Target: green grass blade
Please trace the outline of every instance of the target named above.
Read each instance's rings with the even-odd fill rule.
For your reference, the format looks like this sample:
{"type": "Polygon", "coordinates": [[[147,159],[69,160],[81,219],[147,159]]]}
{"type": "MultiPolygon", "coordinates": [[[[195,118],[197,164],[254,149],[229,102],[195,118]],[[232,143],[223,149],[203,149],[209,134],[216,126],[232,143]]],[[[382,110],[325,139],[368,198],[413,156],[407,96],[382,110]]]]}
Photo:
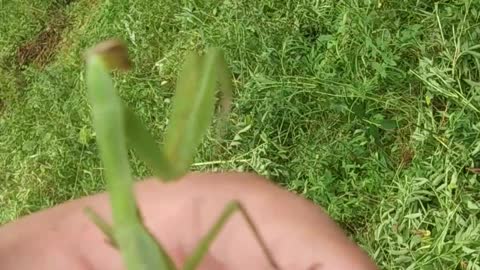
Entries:
{"type": "Polygon", "coordinates": [[[194,158],[196,149],[200,143],[210,124],[214,113],[215,93],[217,68],[216,61],[218,55],[215,53],[207,53],[205,56],[201,57],[194,53],[190,53],[187,57],[177,82],[177,86],[172,105],[173,106],[169,124],[165,137],[165,146],[167,158],[169,159],[177,177],[186,173],[194,158]]]}

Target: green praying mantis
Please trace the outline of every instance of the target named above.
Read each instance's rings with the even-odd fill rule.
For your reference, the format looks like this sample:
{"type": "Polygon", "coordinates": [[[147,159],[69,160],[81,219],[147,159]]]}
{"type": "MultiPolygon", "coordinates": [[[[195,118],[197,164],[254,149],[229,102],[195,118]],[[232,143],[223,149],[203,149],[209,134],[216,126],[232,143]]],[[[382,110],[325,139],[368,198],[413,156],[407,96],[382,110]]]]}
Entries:
{"type": "MultiPolygon", "coordinates": [[[[172,100],[172,109],[162,149],[158,148],[155,140],[137,117],[122,101],[115,91],[111,71],[115,69],[126,70],[130,67],[126,46],[118,40],[108,40],[97,45],[86,54],[86,75],[88,98],[92,108],[92,117],[105,177],[112,210],[113,224],[111,225],[90,209],[86,209],[86,213],[108,239],[109,243],[121,253],[126,268],[130,270],[173,270],[177,269],[169,255],[159,242],[155,239],[143,223],[133,192],[133,180],[128,158],[128,146],[132,148],[158,178],[167,181],[177,180],[187,173],[193,161],[196,150],[212,122],[215,112],[216,95],[218,87],[222,96],[220,100],[222,117],[226,116],[230,108],[233,84],[222,50],[215,48],[209,49],[202,55],[192,52],[188,54],[178,77],[174,96],[172,100]]],[[[200,264],[209,247],[228,219],[237,211],[245,218],[273,269],[279,268],[248,214],[239,201],[232,201],[226,205],[219,218],[186,260],[181,270],[195,270],[200,264]]]]}

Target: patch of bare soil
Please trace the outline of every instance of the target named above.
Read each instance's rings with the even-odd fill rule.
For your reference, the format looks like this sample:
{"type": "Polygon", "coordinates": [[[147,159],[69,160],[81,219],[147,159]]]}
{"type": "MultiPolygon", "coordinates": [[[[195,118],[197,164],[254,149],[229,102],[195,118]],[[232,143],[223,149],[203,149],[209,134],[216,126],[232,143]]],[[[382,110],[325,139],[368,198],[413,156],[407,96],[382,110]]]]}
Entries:
{"type": "MultiPolygon", "coordinates": [[[[12,58],[4,59],[0,59],[0,69],[4,69],[11,73],[10,79],[14,80],[15,90],[26,88],[26,81],[22,71],[26,65],[34,65],[39,68],[42,68],[52,61],[62,40],[62,35],[69,22],[68,17],[65,12],[65,8],[77,0],[55,0],[51,6],[47,16],[48,20],[45,24],[44,28],[35,36],[31,39],[26,41],[17,48],[16,53],[12,58]]],[[[9,103],[9,95],[8,89],[0,95],[0,117],[9,103]]],[[[0,81],[0,90],[3,86],[0,81]]]]}
{"type": "Polygon", "coordinates": [[[20,46],[17,50],[16,57],[17,64],[21,66],[32,64],[42,67],[49,63],[53,58],[55,54],[55,50],[57,46],[61,39],[61,34],[66,26],[65,16],[59,12],[56,12],[61,14],[54,16],[52,20],[46,28],[41,32],[32,40],[28,41],[20,46]]]}
{"type": "Polygon", "coordinates": [[[68,18],[65,14],[64,8],[76,0],[57,0],[53,6],[49,16],[50,21],[46,23],[45,28],[32,39],[19,46],[16,53],[16,61],[19,67],[33,64],[41,68],[43,67],[53,60],[57,47],[61,41],[63,31],[68,25],[68,18]]]}

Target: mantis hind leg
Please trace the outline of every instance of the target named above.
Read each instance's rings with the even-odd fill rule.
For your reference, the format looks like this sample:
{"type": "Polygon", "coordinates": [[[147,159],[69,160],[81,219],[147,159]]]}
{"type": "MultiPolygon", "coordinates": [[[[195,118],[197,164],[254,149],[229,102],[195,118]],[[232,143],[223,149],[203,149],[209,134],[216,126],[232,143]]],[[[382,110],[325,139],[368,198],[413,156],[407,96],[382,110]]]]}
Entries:
{"type": "Polygon", "coordinates": [[[204,237],[200,241],[197,245],[192,254],[185,262],[182,270],[193,270],[197,268],[208,251],[209,247],[218,235],[225,224],[228,220],[234,213],[238,211],[243,217],[246,221],[249,227],[253,233],[262,250],[273,269],[280,269],[278,265],[275,261],[263,238],[261,236],[253,221],[246,210],[239,201],[230,201],[225,207],[220,216],[212,227],[204,237]]]}

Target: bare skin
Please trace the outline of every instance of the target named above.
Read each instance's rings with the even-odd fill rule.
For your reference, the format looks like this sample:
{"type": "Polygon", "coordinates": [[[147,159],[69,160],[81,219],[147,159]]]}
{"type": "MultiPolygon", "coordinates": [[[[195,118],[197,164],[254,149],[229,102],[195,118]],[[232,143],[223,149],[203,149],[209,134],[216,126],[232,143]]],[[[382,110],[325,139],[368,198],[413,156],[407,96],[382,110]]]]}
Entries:
{"type": "MultiPolygon", "coordinates": [[[[349,240],[337,225],[319,207],[296,195],[280,188],[268,181],[256,175],[239,173],[191,173],[180,181],[172,183],[149,180],[136,183],[136,195],[147,226],[160,241],[179,266],[220,214],[226,203],[234,199],[241,201],[251,216],[273,254],[282,269],[297,270],[330,269],[373,270],[377,268],[367,255],[357,246],[349,240]]],[[[0,264],[2,270],[19,269],[38,269],[105,270],[124,269],[118,252],[106,243],[102,233],[88,220],[83,212],[84,207],[89,206],[106,219],[111,220],[108,196],[104,193],[68,202],[50,209],[35,213],[0,227],[0,264]]],[[[235,214],[226,225],[210,249],[199,270],[270,269],[258,244],[239,214],[235,214]]]]}

